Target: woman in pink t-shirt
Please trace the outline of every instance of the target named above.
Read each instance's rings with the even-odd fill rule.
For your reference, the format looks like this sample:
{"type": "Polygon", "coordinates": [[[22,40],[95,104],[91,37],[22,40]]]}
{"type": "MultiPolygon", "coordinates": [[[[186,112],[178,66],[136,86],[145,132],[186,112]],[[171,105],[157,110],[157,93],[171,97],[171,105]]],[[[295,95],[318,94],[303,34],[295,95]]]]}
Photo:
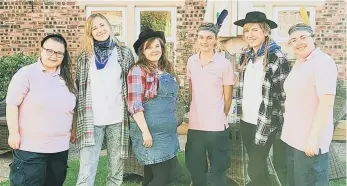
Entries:
{"type": "Polygon", "coordinates": [[[333,59],[328,55],[315,47],[313,30],[310,26],[303,24],[296,24],[289,29],[289,43],[296,55],[297,59],[284,85],[286,95],[284,124],[282,132],[281,138],[287,145],[287,170],[289,186],[328,186],[329,182],[328,177],[329,173],[328,168],[328,153],[333,134],[333,111],[334,99],[336,91],[337,71],[336,65],[333,59]]]}
{"type": "Polygon", "coordinates": [[[12,186],[21,186],[25,185],[36,186],[62,186],[66,178],[69,142],[75,142],[75,126],[73,120],[74,110],[76,102],[75,90],[69,67],[69,55],[67,49],[67,42],[61,35],[55,34],[46,36],[41,42],[40,57],[37,62],[22,68],[14,75],[9,85],[6,100],[7,105],[6,109],[7,115],[6,115],[9,131],[8,145],[13,149],[13,159],[9,176],[12,186]]]}

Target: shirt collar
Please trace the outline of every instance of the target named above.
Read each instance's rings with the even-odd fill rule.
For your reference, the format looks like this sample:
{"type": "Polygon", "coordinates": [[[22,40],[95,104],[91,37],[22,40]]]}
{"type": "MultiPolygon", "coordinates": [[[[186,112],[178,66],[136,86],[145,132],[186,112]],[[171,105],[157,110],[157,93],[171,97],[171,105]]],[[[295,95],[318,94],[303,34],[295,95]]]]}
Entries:
{"type": "MultiPolygon", "coordinates": [[[[209,63],[219,61],[217,60],[219,55],[218,54],[216,51],[210,60],[209,63]]],[[[195,53],[193,60],[194,58],[194,61],[200,62],[200,52],[196,54],[195,53]]]]}
{"type": "Polygon", "coordinates": [[[320,52],[320,48],[318,47],[314,49],[305,59],[299,61],[304,62],[305,62],[312,59],[312,58],[320,52]]]}
{"type": "MultiPolygon", "coordinates": [[[[46,73],[46,70],[42,63],[41,59],[39,57],[37,63],[38,65],[40,70],[46,73]]],[[[57,69],[52,75],[53,76],[55,76],[60,75],[61,69],[59,65],[57,69]]]]}

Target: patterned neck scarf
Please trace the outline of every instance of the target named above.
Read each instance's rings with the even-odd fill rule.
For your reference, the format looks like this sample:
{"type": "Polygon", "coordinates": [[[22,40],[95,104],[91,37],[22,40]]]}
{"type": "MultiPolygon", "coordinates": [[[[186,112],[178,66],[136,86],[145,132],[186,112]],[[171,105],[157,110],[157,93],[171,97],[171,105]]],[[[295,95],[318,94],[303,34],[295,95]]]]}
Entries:
{"type": "MultiPolygon", "coordinates": [[[[262,44],[261,48],[259,49],[258,50],[254,55],[254,53],[252,49],[250,49],[246,52],[248,57],[254,62],[254,58],[259,57],[264,55],[266,42],[264,41],[262,44]]],[[[270,40],[268,46],[268,53],[270,53],[275,50],[277,49],[281,49],[282,48],[278,45],[272,40],[270,40]]]]}
{"type": "Polygon", "coordinates": [[[110,37],[106,40],[101,42],[99,41],[94,40],[94,45],[95,59],[95,63],[98,70],[103,69],[107,63],[109,59],[116,44],[114,41],[111,41],[110,37]]]}

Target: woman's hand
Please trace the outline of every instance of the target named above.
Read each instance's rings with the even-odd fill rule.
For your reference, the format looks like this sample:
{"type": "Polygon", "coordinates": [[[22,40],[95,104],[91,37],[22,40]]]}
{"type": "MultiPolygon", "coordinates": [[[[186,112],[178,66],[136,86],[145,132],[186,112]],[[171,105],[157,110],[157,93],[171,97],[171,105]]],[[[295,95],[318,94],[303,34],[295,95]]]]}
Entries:
{"type": "Polygon", "coordinates": [[[311,136],[308,140],[308,141],[305,147],[304,151],[306,155],[306,156],[311,157],[318,155],[318,151],[319,149],[318,144],[319,138],[314,136],[311,136]]]}
{"type": "Polygon", "coordinates": [[[143,138],[143,145],[147,148],[148,148],[152,147],[153,143],[152,137],[149,131],[147,132],[145,132],[142,134],[143,138]]]}
{"type": "Polygon", "coordinates": [[[76,129],[72,129],[71,132],[70,141],[73,145],[77,140],[76,129]]]}
{"type": "Polygon", "coordinates": [[[15,150],[15,149],[19,149],[21,141],[21,138],[19,133],[14,133],[16,134],[10,134],[8,140],[8,144],[11,148],[15,150]]]}

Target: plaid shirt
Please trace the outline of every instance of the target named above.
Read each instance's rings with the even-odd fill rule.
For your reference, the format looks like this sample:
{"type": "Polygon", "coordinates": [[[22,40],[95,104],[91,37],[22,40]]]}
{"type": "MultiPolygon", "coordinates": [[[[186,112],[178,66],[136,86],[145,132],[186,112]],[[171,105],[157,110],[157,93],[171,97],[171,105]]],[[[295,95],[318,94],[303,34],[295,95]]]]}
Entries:
{"type": "Polygon", "coordinates": [[[136,113],[144,110],[143,106],[143,102],[155,97],[157,95],[158,81],[158,77],[156,73],[148,73],[146,72],[138,66],[135,66],[129,71],[128,76],[128,109],[129,111],[132,115],[136,113]]]}
{"type": "MultiPolygon", "coordinates": [[[[94,132],[94,124],[92,106],[92,98],[90,88],[90,83],[89,68],[92,61],[87,55],[86,52],[82,52],[82,54],[78,57],[77,61],[76,84],[78,89],[77,100],[77,136],[79,144],[79,148],[95,145],[94,132]]],[[[130,49],[126,47],[120,46],[122,47],[116,46],[118,53],[118,61],[122,69],[122,87],[123,103],[126,103],[127,96],[127,86],[126,79],[128,71],[131,65],[134,64],[134,58],[130,49]]],[[[121,141],[122,145],[121,154],[122,158],[127,158],[129,150],[129,119],[126,104],[124,104],[123,109],[123,115],[121,141]]]]}
{"type": "MultiPolygon", "coordinates": [[[[275,131],[276,129],[281,130],[284,121],[283,116],[282,107],[286,98],[286,96],[283,87],[284,82],[288,75],[290,71],[290,65],[285,56],[280,50],[276,50],[268,55],[267,61],[268,60],[267,64],[265,68],[265,74],[263,83],[262,88],[262,101],[259,110],[257,127],[255,137],[255,144],[260,145],[265,145],[268,138],[269,134],[275,131]]],[[[237,112],[237,116],[240,120],[242,113],[242,101],[244,81],[245,68],[239,73],[239,85],[236,92],[237,112]]],[[[242,53],[240,57],[240,65],[242,65],[246,54],[242,53]]]]}

